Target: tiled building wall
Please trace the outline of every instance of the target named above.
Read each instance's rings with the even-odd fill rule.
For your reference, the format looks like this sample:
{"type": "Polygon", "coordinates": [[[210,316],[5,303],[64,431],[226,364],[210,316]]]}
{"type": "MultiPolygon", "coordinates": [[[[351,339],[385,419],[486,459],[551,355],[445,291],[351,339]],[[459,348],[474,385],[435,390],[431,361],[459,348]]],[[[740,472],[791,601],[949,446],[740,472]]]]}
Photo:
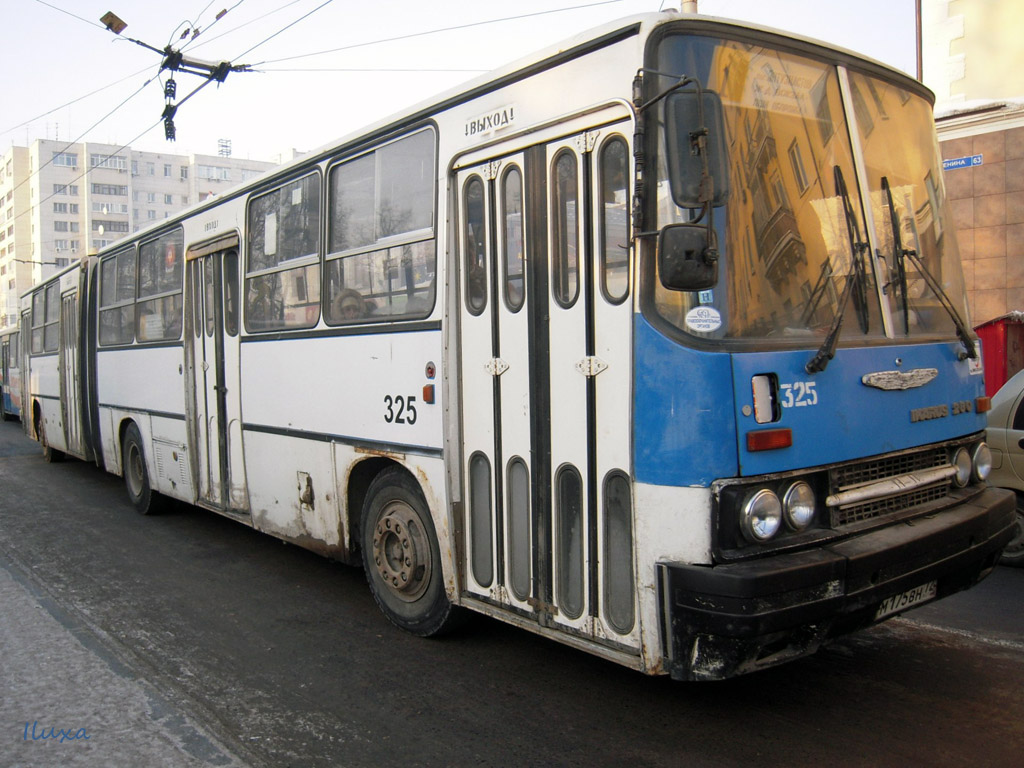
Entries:
{"type": "Polygon", "coordinates": [[[944,175],[947,193],[952,204],[971,313],[971,323],[975,326],[1014,310],[1024,310],[1024,126],[1012,129],[941,141],[941,151],[944,159],[983,155],[983,165],[947,170],[944,175]]]}

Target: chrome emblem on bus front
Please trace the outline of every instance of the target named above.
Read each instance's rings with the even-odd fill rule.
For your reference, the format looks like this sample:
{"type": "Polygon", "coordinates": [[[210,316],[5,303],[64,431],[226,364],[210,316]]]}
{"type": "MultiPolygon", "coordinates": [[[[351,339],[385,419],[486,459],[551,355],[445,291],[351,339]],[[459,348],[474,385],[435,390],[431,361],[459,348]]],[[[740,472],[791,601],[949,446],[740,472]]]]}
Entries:
{"type": "Polygon", "coordinates": [[[920,368],[903,372],[894,370],[870,373],[863,376],[861,380],[864,385],[886,390],[903,390],[920,387],[928,383],[937,377],[939,371],[935,368],[920,368]]]}

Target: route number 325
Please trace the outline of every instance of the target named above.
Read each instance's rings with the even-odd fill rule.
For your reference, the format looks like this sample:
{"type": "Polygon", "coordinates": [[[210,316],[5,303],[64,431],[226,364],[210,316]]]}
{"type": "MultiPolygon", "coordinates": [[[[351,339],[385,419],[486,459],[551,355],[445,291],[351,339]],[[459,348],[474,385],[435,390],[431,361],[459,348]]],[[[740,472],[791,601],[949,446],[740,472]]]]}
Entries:
{"type": "Polygon", "coordinates": [[[412,425],[416,423],[417,415],[417,411],[415,406],[416,396],[397,396],[385,395],[384,400],[385,410],[384,419],[386,423],[405,424],[412,425]]]}
{"type": "Polygon", "coordinates": [[[787,408],[811,406],[817,405],[818,401],[818,396],[815,387],[815,382],[808,382],[798,381],[791,384],[780,384],[781,404],[783,408],[787,408]]]}

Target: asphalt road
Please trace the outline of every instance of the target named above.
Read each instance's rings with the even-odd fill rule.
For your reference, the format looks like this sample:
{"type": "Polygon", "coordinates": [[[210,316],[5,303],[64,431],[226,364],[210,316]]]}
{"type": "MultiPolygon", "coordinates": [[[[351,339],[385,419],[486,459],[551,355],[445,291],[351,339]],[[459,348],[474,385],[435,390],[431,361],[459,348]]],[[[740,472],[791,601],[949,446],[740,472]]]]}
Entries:
{"type": "Polygon", "coordinates": [[[724,683],[685,684],[647,677],[480,616],[444,640],[419,640],[392,628],[377,610],[361,573],[184,504],[163,515],[145,518],[132,511],[120,480],[80,461],[48,466],[15,422],[0,427],[0,766],[100,765],[347,766],[890,766],[1020,766],[1024,752],[1024,571],[1000,568],[980,587],[840,641],[808,659],[724,683]],[[34,738],[32,727],[63,729],[90,739],[34,738]]]}

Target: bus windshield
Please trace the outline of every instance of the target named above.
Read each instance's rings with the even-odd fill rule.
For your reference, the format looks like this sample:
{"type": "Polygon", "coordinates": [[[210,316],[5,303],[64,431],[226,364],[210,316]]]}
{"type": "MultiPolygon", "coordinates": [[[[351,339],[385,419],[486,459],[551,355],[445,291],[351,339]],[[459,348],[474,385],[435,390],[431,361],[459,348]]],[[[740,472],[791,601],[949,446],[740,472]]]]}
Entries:
{"type": "MultiPolygon", "coordinates": [[[[919,92],[895,85],[892,81],[789,51],[705,36],[669,35],[659,43],[655,92],[664,91],[684,76],[694,78],[722,100],[722,145],[728,155],[730,196],[712,211],[719,258],[717,282],[712,289],[700,291],[669,290],[656,278],[648,310],[685,333],[702,339],[815,346],[838,324],[841,346],[911,340],[956,338],[955,314],[967,321],[966,298],[955,233],[944,190],[930,104],[919,92]]],[[[702,210],[677,207],[670,194],[665,152],[658,151],[657,227],[700,219],[702,210]]],[[[660,137],[665,138],[664,110],[651,110],[660,137]]]]}

